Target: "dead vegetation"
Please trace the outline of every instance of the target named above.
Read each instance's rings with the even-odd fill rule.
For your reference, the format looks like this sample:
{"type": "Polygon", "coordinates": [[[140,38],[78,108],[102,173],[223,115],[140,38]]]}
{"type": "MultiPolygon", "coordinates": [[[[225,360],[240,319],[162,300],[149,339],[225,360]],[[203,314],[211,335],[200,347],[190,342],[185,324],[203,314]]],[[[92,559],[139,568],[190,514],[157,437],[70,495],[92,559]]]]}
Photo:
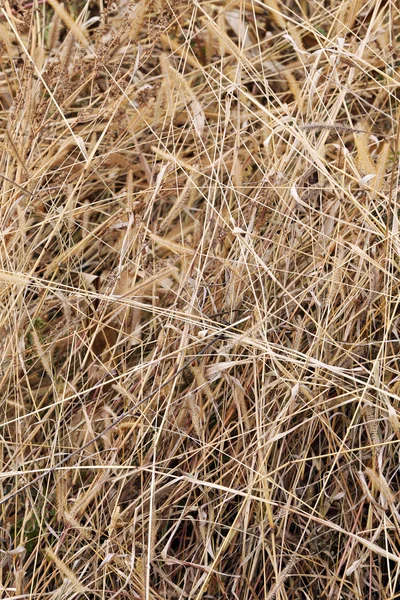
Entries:
{"type": "Polygon", "coordinates": [[[230,0],[160,0],[1,1],[0,6],[1,263],[0,268],[0,496],[0,597],[20,599],[269,599],[398,599],[400,570],[399,223],[400,12],[396,0],[230,0]]]}

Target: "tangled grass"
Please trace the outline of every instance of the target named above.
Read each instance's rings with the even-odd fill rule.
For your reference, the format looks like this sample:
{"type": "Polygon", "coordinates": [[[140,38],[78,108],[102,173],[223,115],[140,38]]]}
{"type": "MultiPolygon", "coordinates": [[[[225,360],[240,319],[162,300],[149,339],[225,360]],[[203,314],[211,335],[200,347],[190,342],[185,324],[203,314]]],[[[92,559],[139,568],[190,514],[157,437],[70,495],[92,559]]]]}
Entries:
{"type": "Polygon", "coordinates": [[[396,0],[221,0],[19,1],[0,1],[0,138],[1,142],[0,361],[1,424],[0,575],[2,599],[132,599],[339,600],[400,598],[400,376],[400,248],[399,227],[400,9],[396,0]]]}

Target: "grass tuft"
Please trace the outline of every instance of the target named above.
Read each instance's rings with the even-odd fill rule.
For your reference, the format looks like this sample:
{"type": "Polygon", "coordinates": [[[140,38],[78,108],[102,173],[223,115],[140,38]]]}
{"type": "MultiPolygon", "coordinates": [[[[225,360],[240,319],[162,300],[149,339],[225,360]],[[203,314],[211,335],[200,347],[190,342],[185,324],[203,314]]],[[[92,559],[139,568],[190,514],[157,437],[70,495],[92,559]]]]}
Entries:
{"type": "Polygon", "coordinates": [[[0,3],[0,594],[1,598],[102,599],[368,600],[393,600],[398,597],[400,570],[400,293],[399,186],[400,10],[395,0],[284,0],[116,0],[24,0],[0,3]]]}

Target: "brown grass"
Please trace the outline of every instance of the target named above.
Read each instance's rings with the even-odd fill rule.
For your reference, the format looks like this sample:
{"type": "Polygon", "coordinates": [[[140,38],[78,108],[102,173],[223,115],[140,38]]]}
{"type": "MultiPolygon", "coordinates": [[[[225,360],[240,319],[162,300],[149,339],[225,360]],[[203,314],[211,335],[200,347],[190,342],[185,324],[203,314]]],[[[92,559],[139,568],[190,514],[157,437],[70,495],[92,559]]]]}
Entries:
{"type": "Polygon", "coordinates": [[[400,597],[400,361],[400,247],[399,228],[400,10],[396,0],[238,0],[206,2],[195,0],[73,0],[3,0],[0,4],[1,265],[0,270],[0,597],[19,599],[166,599],[393,600],[400,597]]]}

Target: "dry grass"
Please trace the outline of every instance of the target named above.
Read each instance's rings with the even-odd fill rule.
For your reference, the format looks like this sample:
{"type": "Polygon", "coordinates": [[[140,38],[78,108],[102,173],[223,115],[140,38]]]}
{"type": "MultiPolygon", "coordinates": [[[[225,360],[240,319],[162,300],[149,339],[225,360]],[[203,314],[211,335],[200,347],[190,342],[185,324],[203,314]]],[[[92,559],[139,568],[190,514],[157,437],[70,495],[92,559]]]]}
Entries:
{"type": "Polygon", "coordinates": [[[400,376],[400,251],[399,222],[400,14],[397,0],[218,0],[22,1],[0,1],[0,124],[1,157],[0,374],[1,405],[0,597],[18,599],[236,599],[400,599],[400,376]]]}

